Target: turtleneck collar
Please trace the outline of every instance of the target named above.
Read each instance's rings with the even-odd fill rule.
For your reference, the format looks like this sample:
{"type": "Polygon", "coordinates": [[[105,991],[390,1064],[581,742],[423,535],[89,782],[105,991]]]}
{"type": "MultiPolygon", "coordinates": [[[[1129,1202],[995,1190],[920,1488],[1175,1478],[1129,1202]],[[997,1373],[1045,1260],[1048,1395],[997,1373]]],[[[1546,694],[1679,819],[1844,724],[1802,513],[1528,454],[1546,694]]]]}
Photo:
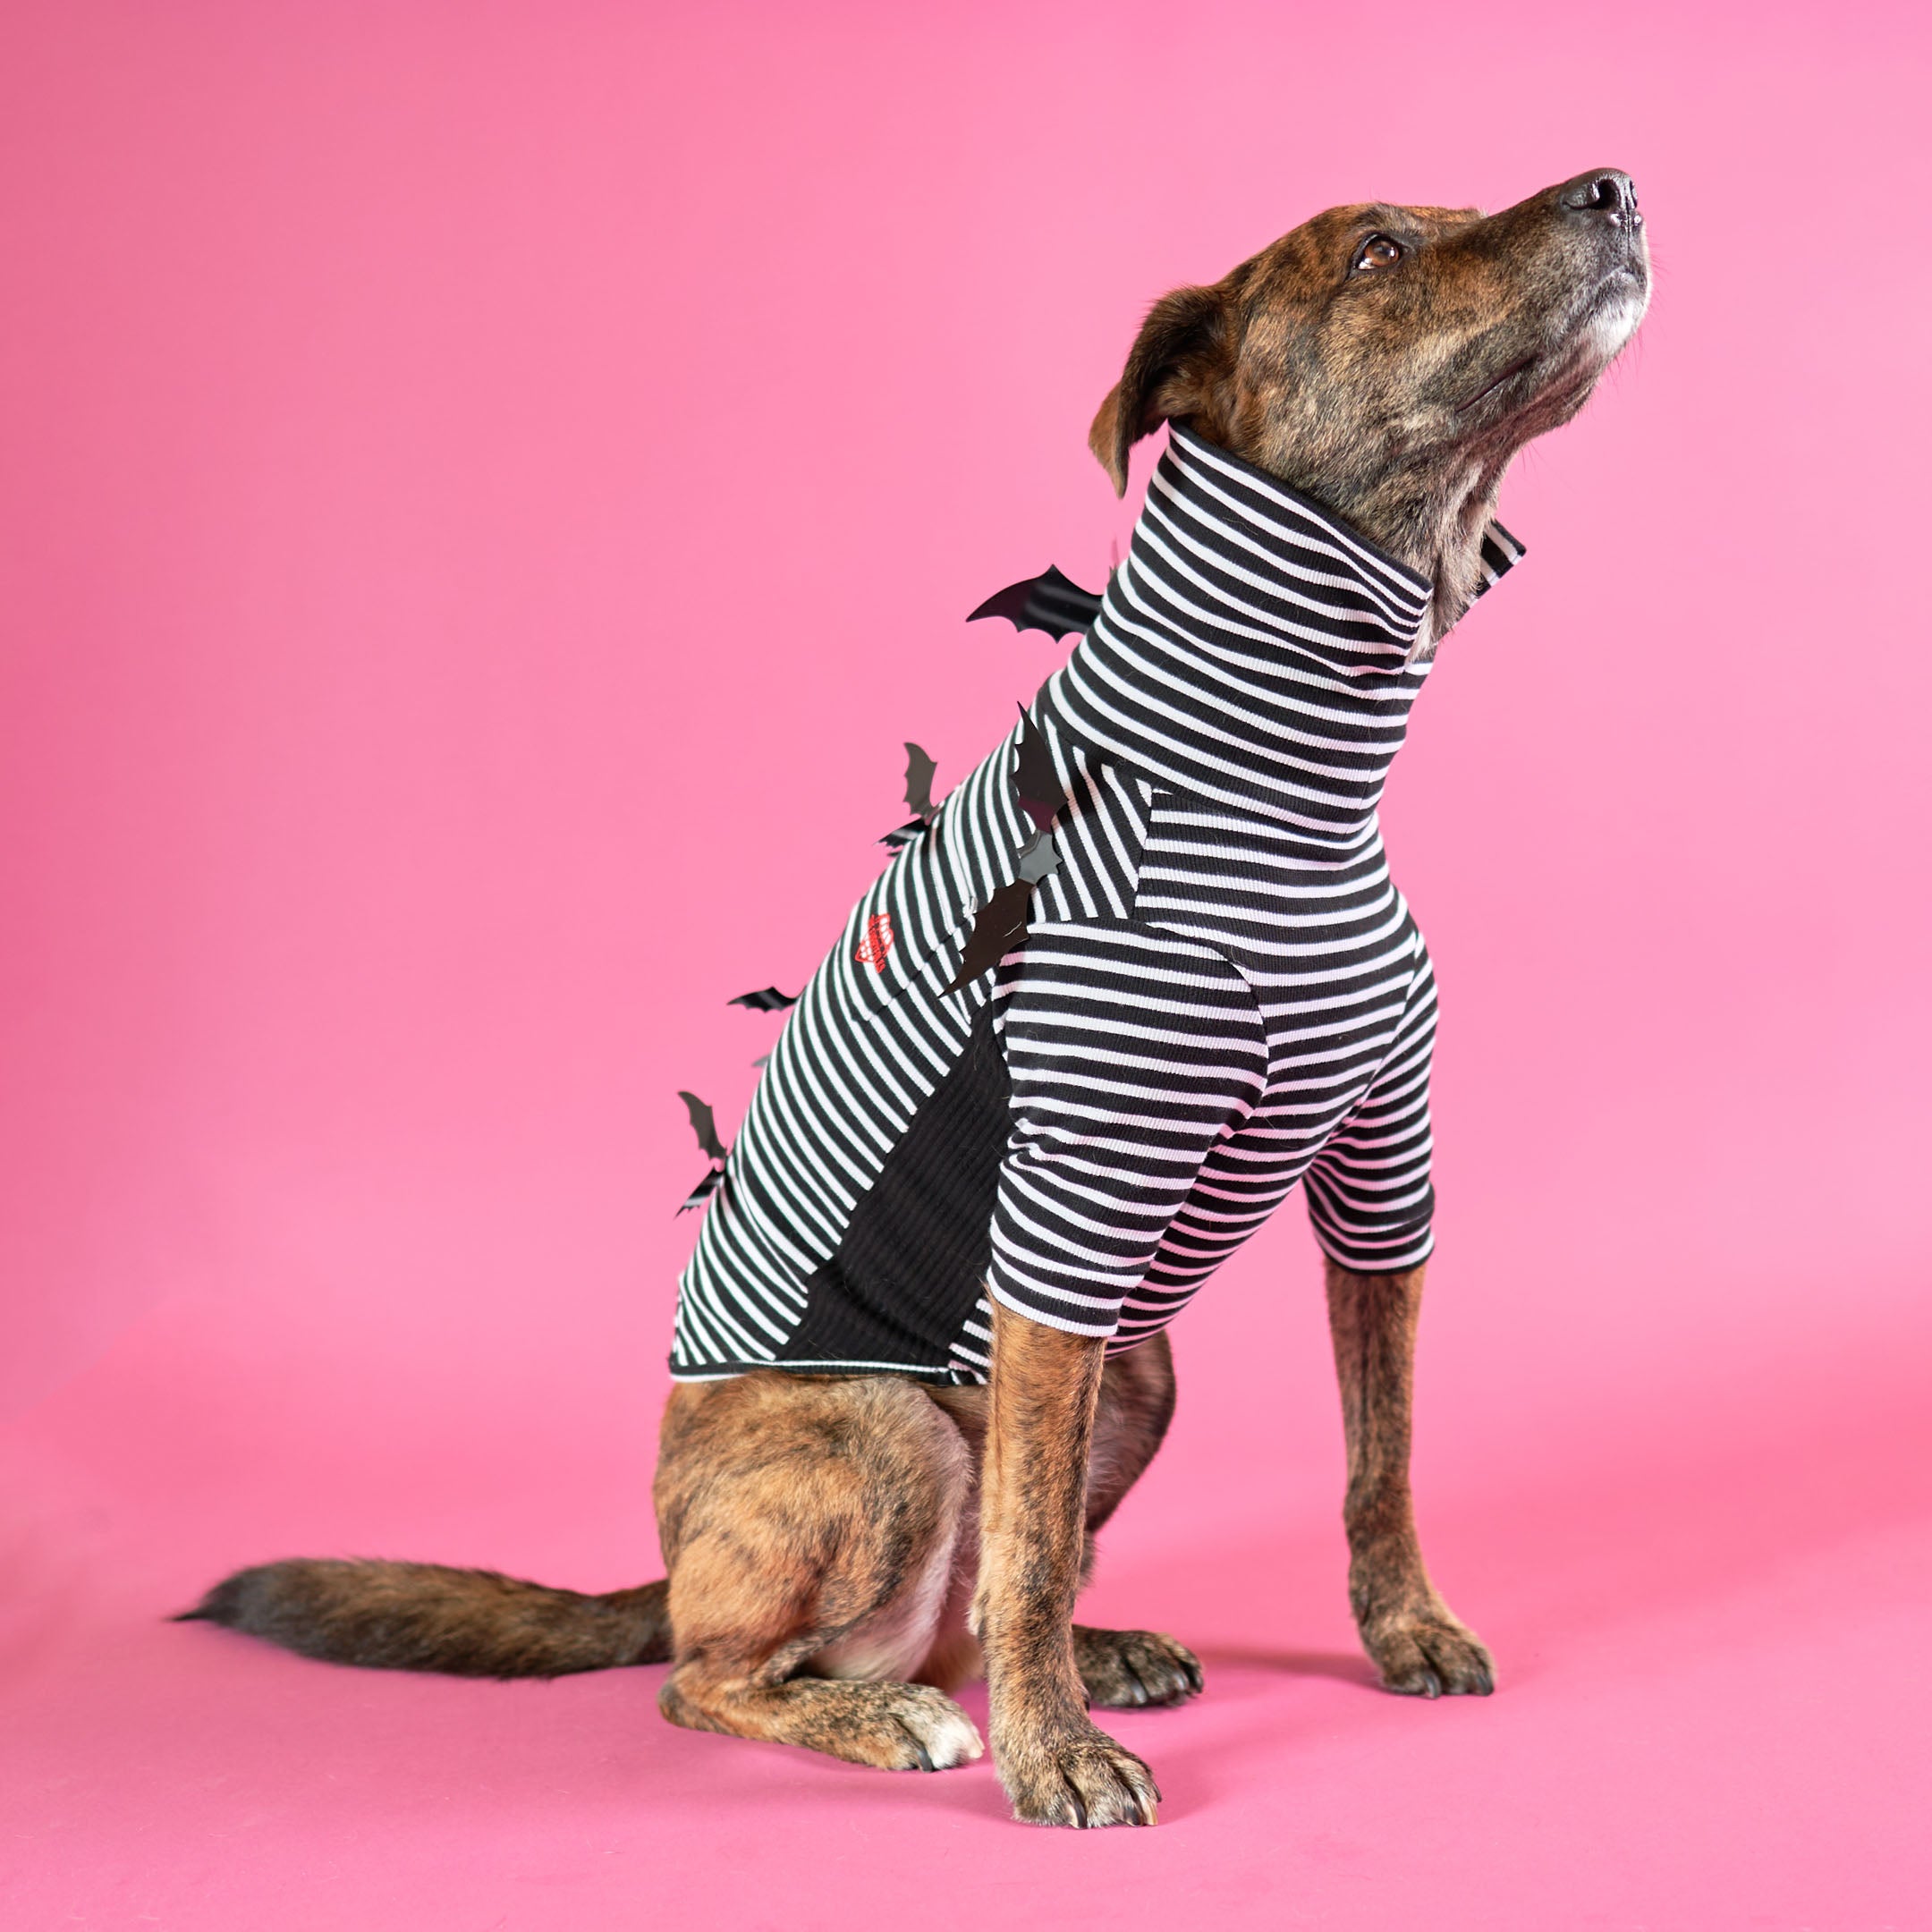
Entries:
{"type": "Polygon", "coordinates": [[[1419,642],[1433,587],[1428,579],[1353,531],[1339,518],[1261,470],[1180,426],[1170,428],[1168,448],[1157,466],[1130,550],[1129,565],[1147,571],[1161,559],[1199,593],[1199,605],[1216,621],[1301,642],[1325,652],[1339,640],[1379,655],[1392,647],[1406,657],[1419,642]]]}
{"type": "MultiPolygon", "coordinates": [[[[1428,580],[1276,479],[1176,425],[1148,487],[1127,556],[1114,574],[1091,631],[1048,688],[1049,711],[1064,732],[1165,785],[1287,823],[1318,842],[1356,844],[1373,832],[1375,805],[1430,662],[1420,653],[1433,588],[1428,580]]],[[[1485,590],[1521,555],[1521,546],[1493,524],[1483,545],[1485,590]]]]}

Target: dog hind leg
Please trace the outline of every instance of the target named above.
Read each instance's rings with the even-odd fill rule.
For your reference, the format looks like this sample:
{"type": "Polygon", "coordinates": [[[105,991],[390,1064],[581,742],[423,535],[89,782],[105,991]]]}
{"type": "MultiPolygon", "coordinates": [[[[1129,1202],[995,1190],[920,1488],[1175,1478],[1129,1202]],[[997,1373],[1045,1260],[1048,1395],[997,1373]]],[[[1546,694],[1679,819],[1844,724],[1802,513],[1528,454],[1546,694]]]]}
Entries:
{"type": "Polygon", "coordinates": [[[956,1428],[916,1384],[886,1377],[834,1379],[763,1373],[677,1389],[667,1410],[656,1494],[669,1575],[674,1665],[659,1698],[664,1716],[682,1726],[798,1745],[877,1767],[943,1769],[980,1756],[984,1746],[967,1716],[936,1688],[902,1681],[928,1653],[940,1615],[971,1479],[968,1451],[956,1428]]]}
{"type": "Polygon", "coordinates": [[[1494,1663],[1481,1641],[1454,1616],[1434,1587],[1424,1564],[1414,1519],[1410,1479],[1414,1343],[1426,1269],[1384,1275],[1357,1275],[1330,1259],[1326,1263],[1327,1301],[1343,1412],[1348,1465],[1344,1520],[1351,1552],[1349,1595],[1364,1646],[1387,1689],[1411,1695],[1487,1694],[1494,1689],[1494,1663]]]}

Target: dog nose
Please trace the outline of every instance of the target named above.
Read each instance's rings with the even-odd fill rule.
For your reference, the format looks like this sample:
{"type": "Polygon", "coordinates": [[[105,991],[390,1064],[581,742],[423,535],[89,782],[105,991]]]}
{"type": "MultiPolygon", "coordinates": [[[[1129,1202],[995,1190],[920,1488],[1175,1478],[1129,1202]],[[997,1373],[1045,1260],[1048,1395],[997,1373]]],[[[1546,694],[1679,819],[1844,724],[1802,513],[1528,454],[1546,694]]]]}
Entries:
{"type": "Polygon", "coordinates": [[[1641,224],[1634,184],[1629,174],[1615,169],[1596,169],[1580,175],[1555,191],[1558,207],[1570,214],[1608,220],[1612,225],[1634,226],[1641,224]]]}

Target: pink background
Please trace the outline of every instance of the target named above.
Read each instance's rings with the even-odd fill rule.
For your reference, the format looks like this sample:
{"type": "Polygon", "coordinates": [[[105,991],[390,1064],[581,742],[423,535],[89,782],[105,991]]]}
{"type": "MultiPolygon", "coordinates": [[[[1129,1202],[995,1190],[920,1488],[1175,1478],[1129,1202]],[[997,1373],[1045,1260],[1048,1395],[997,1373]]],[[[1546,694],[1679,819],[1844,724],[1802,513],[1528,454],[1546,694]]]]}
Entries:
{"type": "Polygon", "coordinates": [[[1926,507],[1928,30],[1907,6],[672,8],[13,0],[0,46],[5,460],[0,470],[5,1468],[0,1514],[0,1915],[10,1927],[546,1928],[1028,1923],[1551,1928],[1927,1926],[1928,1358],[1926,507]],[[695,1087],[733,1127],[775,1023],[721,1002],[804,976],[875,866],[911,736],[956,780],[1058,655],[962,613],[1049,560],[1094,583],[1131,523],[1082,443],[1145,304],[1339,199],[1505,202],[1606,162],[1637,175],[1659,265],[1652,320],[1586,417],[1523,462],[1503,505],[1532,555],[1448,646],[1391,791],[1388,842],[1443,978],[1441,1238],[1424,1346],[1418,1487],[1438,1577],[1499,1653],[1499,1696],[1434,1707],[1376,1692],[1345,1615],[1337,1427],[1312,1245],[1293,1204],[1182,1322],[1177,1431],[1108,1540],[1089,1617],[1172,1628],[1207,1656],[1207,1698],[1116,1722],[1166,1786],[1161,1828],[1082,1839],[1010,1826],[989,1768],[898,1779],[661,1724],[655,1670],[513,1688],[339,1673],[161,1617],[229,1566],[302,1550],[476,1561],[600,1589],[657,1573],[647,1486],[694,1148],[674,1090],[695,1087]]]}

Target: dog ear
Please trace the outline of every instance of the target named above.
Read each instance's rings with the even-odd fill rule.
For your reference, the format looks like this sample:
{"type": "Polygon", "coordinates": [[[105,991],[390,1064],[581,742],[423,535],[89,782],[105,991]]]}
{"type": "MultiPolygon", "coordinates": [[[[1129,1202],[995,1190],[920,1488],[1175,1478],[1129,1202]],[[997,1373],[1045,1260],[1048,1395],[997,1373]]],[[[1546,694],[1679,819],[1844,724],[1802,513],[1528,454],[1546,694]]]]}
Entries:
{"type": "Polygon", "coordinates": [[[1222,288],[1188,287],[1171,292],[1153,305],[1135,340],[1121,379],[1103,402],[1089,431],[1089,445],[1122,496],[1126,492],[1131,446],[1165,419],[1198,414],[1208,402],[1214,379],[1224,357],[1227,333],[1225,292],[1222,288]]]}

